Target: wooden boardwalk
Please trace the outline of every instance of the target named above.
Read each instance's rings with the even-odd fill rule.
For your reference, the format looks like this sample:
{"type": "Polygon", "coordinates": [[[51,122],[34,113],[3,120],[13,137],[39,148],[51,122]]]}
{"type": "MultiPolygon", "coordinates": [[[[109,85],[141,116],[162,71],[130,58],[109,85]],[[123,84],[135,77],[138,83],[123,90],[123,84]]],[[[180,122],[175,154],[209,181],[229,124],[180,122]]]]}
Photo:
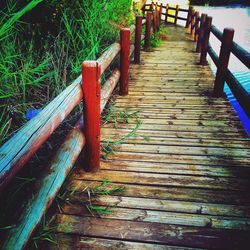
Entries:
{"type": "MultiPolygon", "coordinates": [[[[105,206],[114,206],[111,213],[98,218],[91,215],[80,203],[73,200],[64,204],[61,213],[56,216],[56,223],[60,226],[58,231],[68,234],[58,234],[58,245],[50,245],[50,249],[169,249],[208,248],[243,249],[250,245],[250,142],[238,118],[227,99],[211,97],[214,78],[209,67],[202,67],[197,65],[199,57],[194,51],[196,46],[180,27],[169,27],[171,35],[157,48],[150,52],[142,52],[142,65],[131,65],[131,74],[129,96],[118,97],[115,102],[115,109],[120,110],[127,108],[140,111],[138,115],[142,124],[135,137],[130,138],[116,148],[115,154],[110,155],[108,159],[102,161],[101,170],[97,173],[87,173],[80,169],[74,172],[68,189],[79,192],[79,201],[81,192],[90,186],[95,187],[107,178],[114,186],[126,186],[122,195],[101,196],[95,203],[105,206]]],[[[102,141],[118,138],[129,133],[137,123],[132,121],[127,124],[117,124],[116,128],[110,123],[102,127],[102,141]]]]}

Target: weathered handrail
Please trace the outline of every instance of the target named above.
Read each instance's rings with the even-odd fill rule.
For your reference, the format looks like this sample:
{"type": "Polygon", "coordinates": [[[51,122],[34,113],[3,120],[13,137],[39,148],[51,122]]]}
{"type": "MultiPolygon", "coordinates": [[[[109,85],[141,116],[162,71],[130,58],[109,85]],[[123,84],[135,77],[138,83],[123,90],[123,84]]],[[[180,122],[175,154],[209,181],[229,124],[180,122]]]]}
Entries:
{"type": "Polygon", "coordinates": [[[197,43],[196,51],[201,52],[200,59],[200,65],[206,65],[207,63],[206,58],[208,53],[216,66],[217,70],[214,86],[214,96],[219,97],[224,96],[224,83],[226,82],[236,99],[247,115],[250,118],[250,94],[241,86],[240,82],[236,79],[232,73],[228,68],[229,59],[231,52],[248,68],[250,68],[250,53],[233,41],[234,30],[226,28],[222,33],[218,28],[211,24],[213,19],[205,14],[202,14],[200,18],[196,11],[194,24],[194,9],[190,8],[189,14],[190,18],[187,24],[187,29],[191,24],[191,31],[190,33],[195,35],[194,39],[197,43]],[[210,32],[222,43],[219,57],[216,53],[209,42],[209,38],[210,32]],[[195,32],[192,30],[195,29],[195,32]]]}
{"type": "Polygon", "coordinates": [[[113,43],[97,60],[97,61],[101,66],[101,74],[103,74],[105,70],[109,67],[110,64],[119,53],[121,49],[121,47],[120,43],[113,43]]]}
{"type": "Polygon", "coordinates": [[[10,139],[0,148],[0,189],[2,189],[13,177],[26,163],[34,154],[39,148],[49,137],[61,123],[69,114],[75,106],[79,104],[82,99],[83,95],[81,91],[80,83],[81,79],[78,78],[68,87],[48,105],[35,117],[27,123],[10,139]]]}
{"type": "Polygon", "coordinates": [[[237,43],[233,42],[231,49],[231,51],[244,65],[250,69],[250,53],[243,48],[239,45],[237,43]]]}

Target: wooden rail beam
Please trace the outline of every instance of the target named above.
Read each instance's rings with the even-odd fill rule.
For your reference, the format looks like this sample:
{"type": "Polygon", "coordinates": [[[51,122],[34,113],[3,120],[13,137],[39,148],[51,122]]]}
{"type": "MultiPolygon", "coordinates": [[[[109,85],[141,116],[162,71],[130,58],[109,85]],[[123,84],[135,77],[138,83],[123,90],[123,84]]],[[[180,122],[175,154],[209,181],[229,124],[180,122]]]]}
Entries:
{"type": "Polygon", "coordinates": [[[0,148],[0,190],[14,177],[17,172],[23,168],[28,161],[36,152],[40,147],[50,136],[55,130],[69,114],[73,109],[77,105],[81,102],[83,96],[80,85],[81,79],[80,75],[76,80],[51,102],[35,117],[27,123],[11,138],[0,148]]]}
{"type": "Polygon", "coordinates": [[[85,170],[95,172],[100,168],[100,125],[101,121],[100,112],[100,84],[101,68],[99,63],[95,61],[85,61],[82,65],[82,75],[85,77],[82,77],[82,85],[84,100],[84,107],[83,111],[84,117],[84,132],[86,139],[85,155],[84,159],[85,163],[85,170]]]}
{"type": "Polygon", "coordinates": [[[216,76],[214,86],[214,93],[213,91],[214,96],[219,97],[223,96],[224,85],[226,78],[226,74],[230,56],[231,49],[233,42],[234,30],[232,29],[226,28],[223,33],[222,42],[219,58],[219,61],[216,76]]]}
{"type": "Polygon", "coordinates": [[[120,70],[121,74],[120,81],[120,95],[122,95],[123,96],[128,94],[128,89],[129,75],[130,55],[130,29],[126,28],[124,28],[120,30],[120,43],[121,47],[120,64],[120,70]]]}
{"type": "Polygon", "coordinates": [[[38,186],[39,190],[33,197],[28,204],[29,206],[24,212],[19,220],[19,224],[15,228],[10,231],[2,249],[13,249],[20,250],[24,248],[33,232],[41,220],[43,215],[50,206],[60,189],[68,174],[73,167],[79,155],[85,144],[85,138],[82,129],[82,125],[79,121],[74,128],[69,132],[64,142],[49,165],[49,170],[47,176],[43,178],[41,182],[38,182],[38,186]]]}
{"type": "Polygon", "coordinates": [[[101,99],[100,112],[102,112],[108,101],[120,78],[120,71],[117,69],[115,69],[109,78],[104,84],[101,90],[101,99]]]}
{"type": "Polygon", "coordinates": [[[136,23],[135,40],[135,44],[134,59],[134,63],[136,64],[140,64],[140,58],[141,46],[141,42],[142,26],[142,16],[136,16],[136,23]]]}
{"type": "Polygon", "coordinates": [[[152,20],[152,12],[147,12],[146,17],[146,25],[145,36],[144,49],[147,50],[149,49],[150,45],[151,28],[152,20]]]}
{"type": "Polygon", "coordinates": [[[97,61],[101,66],[101,74],[103,73],[118,54],[120,52],[121,48],[120,44],[119,43],[115,43],[111,45],[108,50],[105,51],[97,60],[97,61]]]}
{"type": "Polygon", "coordinates": [[[212,22],[212,16],[211,18],[210,16],[206,18],[205,28],[204,35],[201,47],[201,53],[200,60],[200,64],[204,66],[207,65],[207,59],[206,61],[207,56],[209,41],[210,34],[212,22]]]}

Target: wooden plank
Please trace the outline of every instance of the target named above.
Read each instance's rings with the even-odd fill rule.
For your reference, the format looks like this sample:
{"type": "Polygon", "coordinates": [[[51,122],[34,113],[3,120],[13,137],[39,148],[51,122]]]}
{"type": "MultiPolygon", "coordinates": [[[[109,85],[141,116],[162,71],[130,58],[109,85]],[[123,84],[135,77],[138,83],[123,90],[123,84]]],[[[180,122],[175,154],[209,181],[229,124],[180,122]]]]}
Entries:
{"type": "MultiPolygon", "coordinates": [[[[231,138],[236,138],[236,141],[241,140],[243,140],[240,138],[244,138],[242,134],[242,136],[237,136],[240,134],[233,132],[231,132],[223,133],[223,131],[217,132],[200,132],[198,133],[194,131],[178,130],[180,131],[176,130],[171,131],[171,130],[162,131],[142,130],[141,129],[136,132],[136,136],[134,137],[148,138],[152,137],[165,138],[181,138],[202,139],[219,139],[229,141],[233,139],[231,138]]],[[[110,134],[110,133],[114,134],[115,132],[118,136],[120,134],[121,136],[127,134],[132,131],[130,130],[132,129],[121,128],[117,129],[119,128],[114,129],[111,125],[110,128],[102,128],[101,132],[102,136],[105,136],[110,134]]]]}
{"type": "MultiPolygon", "coordinates": [[[[157,110],[155,113],[153,109],[146,110],[148,109],[139,110],[137,114],[139,118],[144,119],[142,118],[149,119],[162,119],[179,120],[177,121],[184,120],[193,120],[208,121],[206,120],[215,121],[227,121],[227,123],[229,118],[231,122],[232,121],[238,121],[239,123],[239,119],[233,111],[229,113],[219,113],[213,112],[201,114],[193,112],[177,112],[176,109],[173,113],[167,112],[163,113],[163,111],[158,113],[157,110]]],[[[128,112],[135,110],[134,111],[137,109],[127,109],[128,112]]],[[[122,111],[122,109],[116,108],[116,111],[122,111]]]]}
{"type": "Polygon", "coordinates": [[[132,161],[153,162],[171,163],[173,162],[177,163],[192,164],[199,162],[199,164],[205,165],[209,164],[213,166],[219,166],[217,165],[226,166],[249,166],[249,159],[247,158],[242,158],[220,157],[213,156],[197,155],[187,155],[161,154],[146,153],[136,152],[138,153],[132,152],[116,152],[115,154],[111,154],[109,157],[110,160],[115,159],[121,160],[132,161]]]}
{"type": "MultiPolygon", "coordinates": [[[[225,116],[228,115],[229,117],[233,115],[235,116],[236,114],[234,110],[232,109],[225,110],[217,109],[209,109],[211,110],[203,109],[190,109],[186,107],[184,108],[180,108],[174,107],[166,108],[162,109],[158,107],[149,107],[142,109],[138,109],[138,107],[128,107],[130,108],[126,108],[126,110],[131,111],[139,111],[139,113],[160,114],[171,115],[173,116],[177,114],[182,114],[182,115],[186,114],[191,115],[214,115],[216,118],[216,115],[223,116],[221,115],[225,116]]],[[[124,108],[120,107],[116,107],[116,110],[124,110],[124,108]]]]}
{"type": "MultiPolygon", "coordinates": [[[[141,221],[146,222],[167,224],[187,226],[202,227],[202,228],[207,227],[219,229],[250,230],[250,218],[221,217],[208,215],[191,214],[160,211],[157,211],[145,209],[134,209],[115,207],[111,207],[111,214],[102,215],[102,219],[114,219],[134,221],[141,221]]],[[[92,216],[87,209],[80,204],[74,204],[72,201],[70,205],[66,204],[62,208],[63,213],[70,215],[74,215],[84,217],[90,217],[92,216]]],[[[104,209],[107,206],[103,206],[104,209]]]]}
{"type": "Polygon", "coordinates": [[[118,249],[129,250],[136,250],[140,249],[147,250],[191,250],[195,248],[192,248],[176,246],[171,245],[171,246],[165,244],[161,245],[154,243],[145,243],[126,241],[122,239],[120,240],[106,239],[90,237],[84,237],[77,235],[62,235],[58,234],[55,239],[58,244],[46,244],[44,249],[53,250],[62,250],[77,249],[100,250],[107,250],[111,249],[114,250],[118,249]]]}
{"type": "Polygon", "coordinates": [[[250,163],[250,150],[246,149],[227,148],[223,148],[203,147],[204,148],[196,147],[192,147],[183,145],[179,145],[178,147],[174,146],[156,145],[151,145],[150,142],[142,144],[136,143],[131,143],[125,142],[120,145],[116,145],[116,150],[120,152],[134,152],[151,153],[164,154],[168,154],[183,155],[181,154],[190,155],[197,155],[216,156],[220,157],[241,158],[245,158],[249,160],[250,163]]]}
{"type": "Polygon", "coordinates": [[[119,183],[126,183],[142,185],[155,185],[162,186],[189,187],[196,188],[215,189],[224,190],[225,188],[228,190],[240,190],[245,191],[249,189],[249,183],[247,180],[243,179],[216,177],[190,176],[183,176],[170,174],[146,173],[128,172],[104,170],[100,170],[99,172],[94,175],[90,173],[84,172],[83,170],[79,170],[73,174],[73,179],[82,180],[87,180],[100,181],[108,179],[112,182],[116,182],[118,180],[119,183]]]}
{"type": "MultiPolygon", "coordinates": [[[[240,128],[234,127],[224,127],[226,128],[208,126],[208,127],[201,125],[197,126],[193,125],[177,125],[161,124],[157,124],[157,126],[153,129],[156,131],[183,131],[204,132],[221,133],[225,133],[229,132],[238,133],[242,132],[242,136],[245,133],[243,128],[239,127],[240,128]]],[[[133,129],[135,125],[131,124],[119,124],[118,123],[117,128],[133,129]]],[[[142,123],[141,127],[140,125],[140,130],[150,130],[152,129],[152,125],[148,124],[144,124],[142,123]]],[[[112,124],[105,124],[105,128],[110,128],[115,126],[112,124]]]]}
{"type": "MultiPolygon", "coordinates": [[[[233,149],[231,148],[240,149],[250,149],[250,141],[248,140],[231,140],[229,139],[222,141],[218,139],[214,139],[198,138],[200,139],[192,138],[183,138],[163,137],[151,135],[150,137],[143,137],[143,133],[138,133],[137,136],[126,139],[126,143],[133,144],[146,144],[168,146],[181,146],[192,147],[209,148],[213,148],[211,149],[215,150],[218,148],[224,148],[233,149]]],[[[104,133],[106,136],[112,142],[117,139],[119,139],[123,134],[123,136],[127,133],[118,134],[112,130],[110,130],[106,133],[104,133]]],[[[105,139],[103,139],[102,142],[105,142],[105,139]]]]}
{"type": "Polygon", "coordinates": [[[62,232],[79,234],[83,236],[104,237],[115,239],[136,240],[141,242],[158,243],[164,243],[184,246],[203,247],[227,247],[242,248],[248,243],[249,235],[249,231],[227,230],[206,228],[188,227],[183,226],[169,225],[158,223],[138,222],[118,220],[112,219],[113,220],[105,219],[105,220],[94,218],[88,218],[90,217],[82,218],[77,216],[63,215],[57,215],[58,232],[62,232]]]}
{"type": "MultiPolygon", "coordinates": [[[[250,206],[229,205],[223,204],[209,203],[199,202],[177,201],[171,200],[157,199],[143,198],[137,197],[115,196],[101,196],[93,200],[93,204],[111,207],[127,208],[136,209],[143,209],[159,211],[165,211],[179,213],[186,213],[200,215],[211,215],[229,217],[237,217],[250,218],[250,206]]],[[[70,213],[70,205],[65,204],[66,210],[63,209],[64,213],[70,213]]]]}
{"type": "Polygon", "coordinates": [[[208,107],[212,107],[220,105],[221,106],[230,107],[229,105],[229,101],[226,99],[222,99],[218,100],[209,98],[207,96],[201,95],[193,95],[191,96],[187,95],[183,96],[183,93],[179,94],[175,92],[171,93],[168,93],[160,94],[156,92],[154,94],[146,93],[143,94],[136,92],[134,94],[128,97],[124,98],[117,98],[116,101],[117,104],[122,103],[127,103],[132,101],[136,104],[140,103],[155,104],[186,104],[187,106],[192,105],[205,105],[208,107]]]}
{"type": "Polygon", "coordinates": [[[115,160],[110,161],[102,162],[101,169],[105,170],[122,171],[138,172],[151,173],[164,173],[168,174],[189,175],[205,176],[214,177],[225,177],[246,178],[246,179],[250,177],[250,167],[244,167],[236,166],[238,167],[222,166],[200,165],[198,163],[196,164],[169,163],[165,164],[166,163],[150,162],[145,162],[129,161],[131,162],[115,160]]]}
{"type": "MultiPolygon", "coordinates": [[[[129,197],[147,198],[158,199],[165,199],[178,202],[181,201],[209,203],[215,203],[242,206],[243,204],[249,206],[250,204],[250,196],[245,192],[238,191],[216,190],[209,190],[196,188],[178,187],[171,187],[143,185],[131,184],[126,184],[125,190],[122,195],[129,197]]],[[[72,180],[68,187],[69,191],[77,191],[81,192],[87,188],[93,188],[101,184],[101,181],[76,180],[72,180]]],[[[124,183],[119,183],[117,179],[116,181],[111,184],[117,187],[124,187],[124,183]]]]}

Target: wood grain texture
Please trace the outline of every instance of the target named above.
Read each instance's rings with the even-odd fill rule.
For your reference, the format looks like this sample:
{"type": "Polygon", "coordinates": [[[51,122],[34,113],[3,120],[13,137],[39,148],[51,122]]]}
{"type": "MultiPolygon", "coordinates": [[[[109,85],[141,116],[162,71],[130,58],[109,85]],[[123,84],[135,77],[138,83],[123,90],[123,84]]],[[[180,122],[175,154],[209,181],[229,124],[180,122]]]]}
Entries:
{"type": "MultiPolygon", "coordinates": [[[[74,172],[67,188],[70,191],[79,191],[76,197],[69,198],[69,203],[64,205],[61,213],[56,215],[57,233],[69,233],[65,236],[58,234],[59,246],[71,248],[102,249],[170,249],[196,248],[215,249],[244,249],[249,242],[250,224],[250,141],[229,101],[225,98],[211,98],[214,78],[208,66],[200,67],[197,63],[200,57],[194,53],[195,45],[191,36],[184,33],[184,29],[177,26],[168,26],[169,31],[168,40],[163,42],[161,46],[149,52],[141,52],[141,65],[131,65],[129,86],[130,92],[128,96],[114,98],[115,112],[125,111],[132,112],[138,111],[138,118],[142,123],[135,136],[128,138],[121,144],[114,146],[115,152],[106,159],[101,161],[101,170],[93,175],[79,168],[74,172]],[[91,202],[96,205],[110,208],[112,212],[99,218],[94,217],[78,202],[85,197],[81,191],[98,186],[104,179],[108,179],[115,187],[125,187],[124,192],[120,195],[98,197],[91,202]]],[[[130,120],[126,123],[107,123],[102,126],[101,142],[104,146],[108,139],[111,143],[129,134],[136,126],[136,120],[130,120]]]]}

